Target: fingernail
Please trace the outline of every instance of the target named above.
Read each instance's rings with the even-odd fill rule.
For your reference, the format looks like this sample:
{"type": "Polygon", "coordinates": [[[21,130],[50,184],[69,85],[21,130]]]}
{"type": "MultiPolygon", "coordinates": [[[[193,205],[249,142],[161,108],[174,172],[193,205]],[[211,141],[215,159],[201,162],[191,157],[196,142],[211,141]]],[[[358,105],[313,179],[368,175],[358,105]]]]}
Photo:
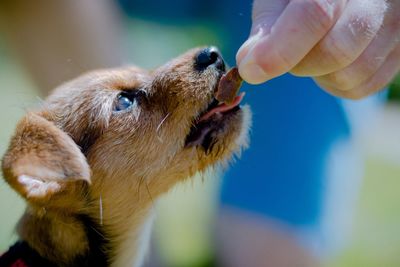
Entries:
{"type": "Polygon", "coordinates": [[[236,59],[238,66],[241,62],[248,54],[252,49],[258,42],[261,38],[263,34],[263,32],[261,28],[257,33],[253,35],[245,42],[242,45],[239,49],[237,53],[236,59]]]}
{"type": "Polygon", "coordinates": [[[255,61],[253,57],[253,53],[250,51],[247,56],[243,59],[242,63],[238,66],[240,76],[247,82],[251,84],[259,84],[269,80],[269,77],[263,70],[255,61]]]}

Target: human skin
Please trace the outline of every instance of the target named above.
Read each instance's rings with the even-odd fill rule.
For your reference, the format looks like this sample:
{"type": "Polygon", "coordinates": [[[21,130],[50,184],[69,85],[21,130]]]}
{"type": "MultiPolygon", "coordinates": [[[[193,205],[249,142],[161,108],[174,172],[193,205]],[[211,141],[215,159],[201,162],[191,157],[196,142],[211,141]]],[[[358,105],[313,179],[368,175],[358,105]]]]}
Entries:
{"type": "Polygon", "coordinates": [[[359,99],[379,91],[393,79],[400,69],[400,1],[394,0],[255,0],[252,17],[253,23],[249,39],[242,45],[237,54],[236,58],[241,76],[248,82],[252,84],[260,84],[285,73],[289,72],[297,76],[305,76],[312,77],[323,89],[336,96],[353,99],[359,99]]]}
{"type": "Polygon", "coordinates": [[[297,231],[288,226],[273,219],[258,215],[247,211],[225,206],[218,215],[218,219],[216,225],[216,246],[218,266],[229,267],[239,267],[243,266],[250,267],[294,267],[315,267],[322,266],[320,260],[305,246],[300,242],[295,233],[297,231]]]}

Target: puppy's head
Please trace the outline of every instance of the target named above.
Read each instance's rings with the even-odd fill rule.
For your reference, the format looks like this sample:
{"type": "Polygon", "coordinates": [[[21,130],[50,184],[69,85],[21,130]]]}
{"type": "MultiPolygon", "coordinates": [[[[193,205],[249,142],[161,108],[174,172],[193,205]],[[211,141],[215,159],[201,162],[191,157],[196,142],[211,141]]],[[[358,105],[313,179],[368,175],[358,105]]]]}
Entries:
{"type": "Polygon", "coordinates": [[[74,259],[95,250],[102,256],[107,251],[107,260],[117,258],[118,254],[124,255],[126,247],[132,249],[131,239],[139,236],[138,230],[143,223],[153,199],[170,188],[178,182],[220,162],[224,162],[245,145],[250,116],[248,108],[239,108],[241,97],[237,96],[233,104],[220,104],[214,97],[220,79],[225,72],[225,63],[215,48],[192,50],[151,72],[134,67],[95,71],[82,76],[57,88],[38,110],[27,114],[19,123],[3,160],[2,165],[5,180],[30,203],[29,210],[21,220],[19,235],[43,256],[55,262],[70,263],[74,259]],[[91,244],[91,228],[102,235],[102,239],[91,244]]]}
{"type": "MultiPolygon", "coordinates": [[[[214,96],[219,80],[225,72],[225,64],[218,51],[213,48],[201,48],[192,50],[151,72],[134,67],[98,71],[89,73],[57,88],[44,104],[41,110],[27,115],[17,127],[17,132],[3,161],[3,170],[7,181],[21,194],[36,203],[41,199],[48,204],[49,195],[53,200],[61,199],[69,189],[80,204],[88,198],[86,191],[91,182],[89,194],[98,195],[100,191],[127,190],[135,189],[140,179],[145,179],[153,194],[162,193],[171,187],[176,182],[217,163],[226,161],[246,143],[249,120],[249,111],[247,107],[239,108],[240,96],[235,104],[221,110],[214,96]],[[80,182],[78,187],[74,181],[80,182]]],[[[60,200],[59,207],[67,205],[60,200]]]]}

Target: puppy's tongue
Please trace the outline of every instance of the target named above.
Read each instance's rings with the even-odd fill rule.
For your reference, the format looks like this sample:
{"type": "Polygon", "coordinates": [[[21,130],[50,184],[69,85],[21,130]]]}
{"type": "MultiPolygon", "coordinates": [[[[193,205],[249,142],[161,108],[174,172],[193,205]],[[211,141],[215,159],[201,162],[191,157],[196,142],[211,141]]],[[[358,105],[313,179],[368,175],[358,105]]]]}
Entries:
{"type": "Polygon", "coordinates": [[[215,93],[215,99],[223,104],[221,104],[213,108],[203,115],[202,115],[198,121],[200,122],[208,119],[215,114],[219,113],[223,113],[233,109],[234,108],[239,105],[242,100],[244,96],[244,92],[237,96],[243,80],[242,79],[239,74],[237,67],[234,67],[221,77],[217,89],[215,93]]]}
{"type": "Polygon", "coordinates": [[[243,91],[241,94],[235,97],[231,103],[225,103],[221,104],[214,108],[210,110],[202,116],[200,117],[199,122],[209,119],[212,116],[217,113],[221,113],[226,112],[233,109],[234,108],[239,105],[243,98],[245,94],[243,91]]]}

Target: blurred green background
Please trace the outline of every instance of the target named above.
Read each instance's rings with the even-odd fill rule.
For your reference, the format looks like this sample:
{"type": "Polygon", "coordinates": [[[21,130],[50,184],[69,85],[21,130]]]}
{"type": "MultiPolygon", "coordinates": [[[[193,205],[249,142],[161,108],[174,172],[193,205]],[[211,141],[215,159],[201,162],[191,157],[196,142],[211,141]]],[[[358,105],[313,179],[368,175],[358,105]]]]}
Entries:
{"type": "Polygon", "coordinates": [[[395,101],[400,101],[400,76],[398,76],[392,83],[389,87],[390,91],[389,92],[389,99],[395,101]]]}
{"type": "MultiPolygon", "coordinates": [[[[400,201],[400,103],[395,101],[400,98],[400,77],[391,86],[390,98],[394,101],[387,104],[374,123],[370,125],[358,138],[358,145],[366,160],[365,174],[357,207],[354,217],[354,226],[350,240],[344,250],[328,259],[327,267],[359,267],[378,266],[393,267],[400,266],[400,210],[397,205],[400,201]]],[[[175,189],[161,201],[155,232],[156,245],[161,257],[171,266],[193,266],[199,262],[206,262],[212,258],[211,237],[208,231],[211,225],[219,181],[210,177],[204,180],[198,179],[175,189]]],[[[204,24],[189,24],[179,27],[136,19],[124,21],[126,33],[124,43],[128,45],[127,62],[134,62],[139,65],[151,68],[192,47],[201,44],[212,44],[223,47],[222,41],[218,42],[218,27],[195,26],[204,24]],[[133,42],[136,49],[128,49],[133,42]]],[[[27,74],[0,36],[0,154],[3,154],[18,119],[28,110],[35,107],[40,101],[39,94],[27,74]]],[[[5,250],[16,239],[12,229],[23,211],[24,204],[2,179],[0,185],[0,251],[5,250]]]]}

